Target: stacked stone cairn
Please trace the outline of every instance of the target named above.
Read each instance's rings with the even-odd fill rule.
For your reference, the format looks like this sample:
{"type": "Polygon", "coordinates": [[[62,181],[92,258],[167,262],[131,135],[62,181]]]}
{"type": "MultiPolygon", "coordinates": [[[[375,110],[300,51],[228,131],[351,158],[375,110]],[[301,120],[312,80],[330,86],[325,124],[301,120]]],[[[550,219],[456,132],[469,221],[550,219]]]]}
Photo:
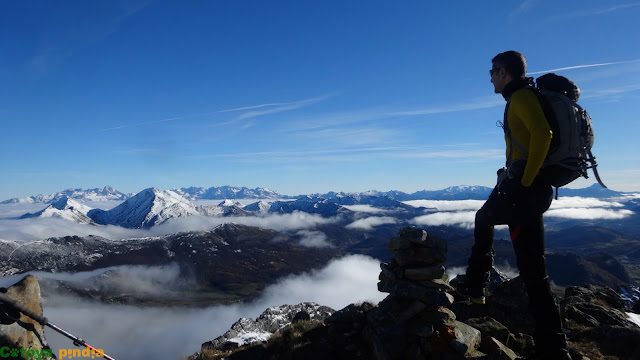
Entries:
{"type": "Polygon", "coordinates": [[[449,292],[453,291],[443,265],[446,261],[447,242],[416,227],[406,227],[401,230],[398,238],[392,238],[388,247],[395,255],[389,263],[382,263],[378,286],[379,291],[390,294],[373,310],[367,314],[369,324],[364,334],[371,343],[375,357],[380,360],[403,359],[444,359],[471,358],[482,354],[475,352],[480,342],[480,332],[472,327],[456,320],[455,314],[447,308],[455,300],[449,292]]]}

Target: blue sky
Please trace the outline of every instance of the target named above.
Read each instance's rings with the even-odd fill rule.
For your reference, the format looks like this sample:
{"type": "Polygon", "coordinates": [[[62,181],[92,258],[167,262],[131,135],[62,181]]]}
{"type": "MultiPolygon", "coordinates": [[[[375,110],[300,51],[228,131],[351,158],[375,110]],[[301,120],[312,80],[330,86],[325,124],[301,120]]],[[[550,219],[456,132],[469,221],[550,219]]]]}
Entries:
{"type": "MultiPolygon", "coordinates": [[[[596,131],[595,153],[603,180],[614,190],[640,191],[639,141],[640,95],[640,1],[500,1],[491,2],[275,1],[64,1],[0,2],[0,119],[2,134],[0,145],[0,199],[50,193],[71,187],[90,188],[110,185],[124,192],[136,192],[151,186],[162,188],[227,185],[270,188],[289,195],[331,191],[399,190],[409,192],[463,184],[493,186],[496,169],[504,163],[504,138],[495,123],[502,118],[504,100],[493,92],[488,73],[493,55],[512,48],[526,54],[531,74],[553,70],[575,80],[582,89],[581,105],[591,113],[596,131]]],[[[593,176],[571,185],[582,187],[593,184],[593,176]]]]}

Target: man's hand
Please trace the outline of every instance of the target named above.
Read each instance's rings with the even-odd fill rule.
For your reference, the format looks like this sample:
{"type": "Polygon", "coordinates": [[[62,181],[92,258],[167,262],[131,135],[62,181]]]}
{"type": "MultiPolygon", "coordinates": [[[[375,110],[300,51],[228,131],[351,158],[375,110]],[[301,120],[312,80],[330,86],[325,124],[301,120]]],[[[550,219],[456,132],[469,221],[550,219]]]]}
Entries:
{"type": "Polygon", "coordinates": [[[507,196],[510,201],[515,204],[520,203],[529,188],[522,185],[520,179],[505,179],[499,187],[499,191],[507,196]]]}

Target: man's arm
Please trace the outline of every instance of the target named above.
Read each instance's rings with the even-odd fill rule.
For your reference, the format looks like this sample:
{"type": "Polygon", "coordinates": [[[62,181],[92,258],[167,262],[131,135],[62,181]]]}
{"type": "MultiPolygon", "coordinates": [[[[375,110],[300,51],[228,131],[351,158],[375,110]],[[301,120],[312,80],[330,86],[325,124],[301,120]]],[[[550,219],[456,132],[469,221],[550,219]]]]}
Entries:
{"type": "Polygon", "coordinates": [[[521,182],[523,186],[527,187],[531,185],[535,177],[538,173],[547,155],[551,141],[552,136],[552,132],[546,119],[544,112],[536,95],[533,91],[518,91],[512,95],[510,106],[515,115],[520,118],[530,135],[530,139],[527,150],[529,151],[527,162],[521,182]]]}

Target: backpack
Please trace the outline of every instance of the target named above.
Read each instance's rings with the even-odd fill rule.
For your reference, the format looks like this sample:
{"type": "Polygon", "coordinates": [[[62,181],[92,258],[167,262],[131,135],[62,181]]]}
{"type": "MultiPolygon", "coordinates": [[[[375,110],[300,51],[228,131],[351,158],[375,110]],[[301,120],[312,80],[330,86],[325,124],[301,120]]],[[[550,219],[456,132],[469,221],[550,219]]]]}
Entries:
{"type": "MultiPolygon", "coordinates": [[[[542,167],[541,172],[552,186],[556,187],[556,198],[558,188],[566,185],[580,177],[588,178],[587,170],[592,169],[597,181],[602,187],[607,188],[601,180],[597,171],[597,164],[591,150],[594,143],[594,131],[590,116],[577,102],[580,95],[580,91],[577,85],[568,78],[551,73],[536,78],[535,87],[530,87],[537,95],[553,134],[552,141],[546,158],[542,167]]],[[[510,132],[506,131],[511,141],[526,154],[528,152],[510,136],[510,132]]]]}

